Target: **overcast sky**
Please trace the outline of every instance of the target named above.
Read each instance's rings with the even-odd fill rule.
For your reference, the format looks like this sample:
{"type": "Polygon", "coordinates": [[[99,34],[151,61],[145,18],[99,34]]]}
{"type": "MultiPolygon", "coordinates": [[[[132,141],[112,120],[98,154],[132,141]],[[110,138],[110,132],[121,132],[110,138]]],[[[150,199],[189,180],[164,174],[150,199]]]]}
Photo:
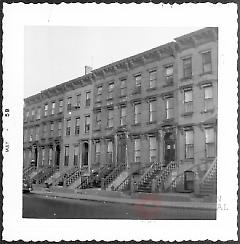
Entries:
{"type": "Polygon", "coordinates": [[[33,95],[43,90],[61,83],[78,77],[84,75],[84,66],[87,65],[91,66],[95,69],[119,60],[139,53],[172,41],[177,37],[202,28],[203,26],[182,28],[142,27],[74,27],[52,26],[26,26],[24,38],[24,98],[33,95]]]}

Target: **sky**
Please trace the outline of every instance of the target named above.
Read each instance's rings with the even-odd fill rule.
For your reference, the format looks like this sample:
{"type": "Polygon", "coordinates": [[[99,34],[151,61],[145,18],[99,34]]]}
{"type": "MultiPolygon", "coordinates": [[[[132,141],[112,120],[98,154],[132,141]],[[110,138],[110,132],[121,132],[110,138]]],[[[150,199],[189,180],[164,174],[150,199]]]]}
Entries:
{"type": "Polygon", "coordinates": [[[107,27],[49,26],[25,26],[24,31],[24,98],[33,95],[45,89],[49,88],[80,76],[84,75],[84,66],[87,65],[95,69],[111,63],[148,50],[172,41],[177,37],[202,28],[204,26],[192,27],[166,27],[107,27]]]}

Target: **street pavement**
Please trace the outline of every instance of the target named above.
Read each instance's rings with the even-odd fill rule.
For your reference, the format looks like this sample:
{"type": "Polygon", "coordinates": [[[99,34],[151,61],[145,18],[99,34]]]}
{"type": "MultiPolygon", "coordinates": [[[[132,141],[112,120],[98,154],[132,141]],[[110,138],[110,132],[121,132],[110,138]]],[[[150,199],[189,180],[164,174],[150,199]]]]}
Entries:
{"type": "MultiPolygon", "coordinates": [[[[66,197],[60,197],[48,192],[43,192],[37,194],[31,193],[27,194],[23,194],[23,218],[44,218],[48,219],[60,218],[64,219],[68,218],[93,219],[142,219],[142,220],[159,219],[216,219],[216,209],[206,208],[189,208],[178,206],[179,207],[144,204],[139,204],[139,201],[132,201],[130,205],[128,201],[116,202],[110,201],[105,197],[106,201],[103,199],[98,201],[89,199],[72,198],[66,197]]],[[[71,194],[76,195],[80,194],[71,194]]]]}

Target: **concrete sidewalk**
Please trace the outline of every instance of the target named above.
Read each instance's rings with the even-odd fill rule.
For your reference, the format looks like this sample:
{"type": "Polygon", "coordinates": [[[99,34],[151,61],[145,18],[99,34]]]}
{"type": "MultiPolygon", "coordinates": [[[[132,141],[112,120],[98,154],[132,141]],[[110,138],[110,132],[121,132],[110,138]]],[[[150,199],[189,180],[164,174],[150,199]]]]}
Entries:
{"type": "Polygon", "coordinates": [[[141,194],[136,193],[132,194],[125,194],[121,192],[112,192],[99,190],[95,190],[89,191],[85,190],[76,192],[63,192],[50,189],[49,190],[43,189],[36,189],[31,192],[37,194],[43,195],[51,197],[57,197],[71,199],[85,200],[105,202],[118,203],[149,206],[162,207],[182,208],[195,209],[212,210],[216,210],[216,202],[207,202],[202,198],[193,198],[189,194],[185,196],[182,194],[153,193],[147,193],[141,194]]]}

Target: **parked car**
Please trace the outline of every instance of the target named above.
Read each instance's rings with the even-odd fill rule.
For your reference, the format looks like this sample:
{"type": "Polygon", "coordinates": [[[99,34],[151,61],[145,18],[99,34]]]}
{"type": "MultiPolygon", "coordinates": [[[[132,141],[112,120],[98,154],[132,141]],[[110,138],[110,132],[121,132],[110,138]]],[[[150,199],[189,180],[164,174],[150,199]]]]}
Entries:
{"type": "Polygon", "coordinates": [[[28,193],[32,190],[32,186],[31,182],[27,179],[24,178],[23,181],[23,193],[28,193]]]}

